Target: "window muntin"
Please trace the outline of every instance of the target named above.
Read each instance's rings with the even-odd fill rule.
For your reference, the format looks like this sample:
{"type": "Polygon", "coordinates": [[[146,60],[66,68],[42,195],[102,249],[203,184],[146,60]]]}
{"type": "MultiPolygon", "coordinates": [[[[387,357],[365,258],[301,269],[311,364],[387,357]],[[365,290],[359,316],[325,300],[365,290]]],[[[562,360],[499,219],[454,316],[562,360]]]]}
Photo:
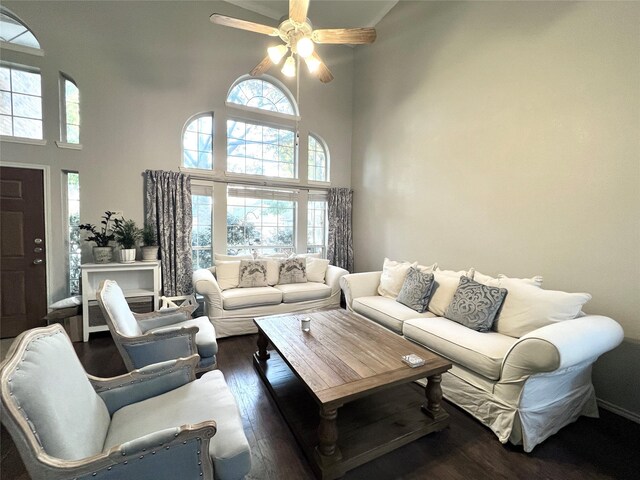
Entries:
{"type": "Polygon", "coordinates": [[[23,46],[36,49],[41,49],[40,45],[31,30],[14,15],[5,9],[3,8],[0,12],[0,41],[11,44],[23,46]]]}
{"type": "Polygon", "coordinates": [[[228,94],[227,101],[232,104],[289,115],[296,115],[296,110],[292,101],[283,90],[272,83],[262,79],[255,79],[253,78],[240,81],[233,86],[228,94]]]}
{"type": "Polygon", "coordinates": [[[63,114],[62,122],[63,126],[61,140],[67,143],[76,144],[80,144],[80,96],[78,87],[72,80],[62,75],[62,91],[61,100],[62,106],[61,110],[63,114]]]}
{"type": "Polygon", "coordinates": [[[10,136],[43,140],[42,104],[41,87],[41,76],[38,72],[4,64],[0,66],[0,134],[10,136]]]}
{"type": "Polygon", "coordinates": [[[323,258],[326,258],[327,232],[327,202],[324,196],[316,198],[311,194],[308,201],[307,226],[307,253],[320,253],[323,258]]]}
{"type": "Polygon", "coordinates": [[[295,243],[296,193],[292,191],[259,189],[246,187],[229,186],[227,198],[227,253],[231,255],[251,252],[268,253],[291,252],[295,250],[295,243]]]}
{"type": "Polygon", "coordinates": [[[79,227],[80,221],[80,183],[79,174],[75,172],[66,172],[66,226],[67,263],[68,273],[68,291],[69,295],[79,295],[81,291],[80,287],[81,279],[81,262],[80,231],[79,227]]]}
{"type": "Polygon", "coordinates": [[[192,195],[192,214],[193,218],[192,233],[192,261],[194,270],[201,268],[207,268],[212,266],[213,214],[213,202],[211,193],[206,191],[206,189],[199,189],[195,187],[191,190],[197,192],[192,195]]]}
{"type": "Polygon", "coordinates": [[[209,170],[213,170],[213,143],[214,139],[213,120],[213,113],[208,113],[197,116],[189,122],[184,130],[183,137],[183,166],[187,168],[209,170]]]}
{"type": "Polygon", "coordinates": [[[328,173],[328,153],[323,141],[322,141],[317,137],[310,134],[308,138],[308,179],[312,181],[326,182],[329,180],[328,173]]]}
{"type": "Polygon", "coordinates": [[[285,178],[296,178],[295,145],[295,130],[230,119],[227,122],[227,171],[233,173],[285,178]]]}

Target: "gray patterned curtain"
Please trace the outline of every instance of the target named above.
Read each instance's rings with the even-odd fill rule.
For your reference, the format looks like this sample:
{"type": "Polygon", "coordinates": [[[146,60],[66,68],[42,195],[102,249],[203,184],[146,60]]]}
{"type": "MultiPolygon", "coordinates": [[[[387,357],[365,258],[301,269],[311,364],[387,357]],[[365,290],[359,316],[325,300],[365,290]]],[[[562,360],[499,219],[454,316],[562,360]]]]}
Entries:
{"type": "Polygon", "coordinates": [[[144,174],[145,182],[145,223],[155,226],[160,249],[163,295],[170,296],[189,295],[193,292],[192,281],[192,264],[191,243],[192,221],[192,205],[190,176],[180,173],[174,172],[146,170],[144,174]]]}
{"type": "Polygon", "coordinates": [[[345,269],[352,273],[354,266],[354,260],[352,230],[352,190],[348,188],[330,188],[328,194],[328,238],[327,257],[331,264],[345,269]]]}

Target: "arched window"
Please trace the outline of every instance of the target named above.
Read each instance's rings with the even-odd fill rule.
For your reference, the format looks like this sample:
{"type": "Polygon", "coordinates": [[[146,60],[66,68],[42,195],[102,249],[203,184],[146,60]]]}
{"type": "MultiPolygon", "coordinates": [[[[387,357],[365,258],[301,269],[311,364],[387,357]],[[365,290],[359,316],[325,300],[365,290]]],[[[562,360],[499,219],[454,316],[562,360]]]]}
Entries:
{"type": "Polygon", "coordinates": [[[2,6],[0,9],[0,41],[5,44],[3,47],[11,48],[16,46],[21,47],[26,47],[29,49],[41,50],[40,44],[30,29],[14,14],[2,6]]]}
{"type": "Polygon", "coordinates": [[[60,82],[61,118],[61,141],[70,144],[80,144],[80,92],[75,82],[65,74],[61,74],[60,82]]]}
{"type": "Polygon", "coordinates": [[[213,113],[204,113],[192,117],[187,123],[183,132],[183,166],[187,168],[213,170],[213,113]]]}
{"type": "Polygon", "coordinates": [[[227,97],[227,102],[235,106],[239,106],[294,116],[298,114],[296,104],[286,90],[284,86],[278,86],[273,82],[262,79],[248,78],[242,77],[231,88],[227,97]]]}
{"type": "Polygon", "coordinates": [[[312,134],[310,134],[308,138],[308,179],[311,181],[325,182],[329,181],[329,157],[325,142],[318,137],[312,134]]]}

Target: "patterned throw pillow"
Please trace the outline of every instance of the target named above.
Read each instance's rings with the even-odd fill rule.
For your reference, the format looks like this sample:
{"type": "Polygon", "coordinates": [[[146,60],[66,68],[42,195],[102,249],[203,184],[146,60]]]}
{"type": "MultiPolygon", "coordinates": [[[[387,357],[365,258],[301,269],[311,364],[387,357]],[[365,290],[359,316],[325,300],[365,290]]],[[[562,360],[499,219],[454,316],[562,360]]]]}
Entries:
{"type": "Polygon", "coordinates": [[[239,279],[239,288],[261,287],[268,286],[267,275],[267,261],[253,260],[240,260],[239,279]]]}
{"type": "Polygon", "coordinates": [[[282,260],[280,264],[278,284],[307,283],[306,268],[306,258],[294,258],[290,259],[282,260]]]}
{"type": "Polygon", "coordinates": [[[445,317],[461,324],[476,331],[482,332],[490,330],[492,326],[497,313],[507,294],[507,289],[484,285],[472,280],[465,276],[462,276],[454,296],[445,313],[445,317]]]}
{"type": "Polygon", "coordinates": [[[420,313],[426,310],[429,299],[434,283],[434,277],[433,273],[424,273],[413,267],[411,267],[408,272],[398,296],[395,300],[420,313]]]}

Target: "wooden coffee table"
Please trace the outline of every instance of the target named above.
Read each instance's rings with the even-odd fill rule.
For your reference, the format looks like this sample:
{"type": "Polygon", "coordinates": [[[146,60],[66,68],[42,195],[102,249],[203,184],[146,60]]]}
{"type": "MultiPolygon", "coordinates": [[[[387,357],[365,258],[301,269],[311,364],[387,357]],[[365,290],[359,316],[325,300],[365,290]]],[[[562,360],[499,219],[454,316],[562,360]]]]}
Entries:
{"type": "Polygon", "coordinates": [[[258,350],[254,356],[254,365],[270,391],[284,417],[310,462],[316,476],[324,480],[339,478],[347,471],[434,431],[439,431],[448,426],[449,416],[442,408],[441,374],[452,367],[449,361],[360,316],[340,309],[304,314],[293,314],[263,317],[254,320],[259,330],[258,350]],[[401,361],[401,356],[413,353],[427,360],[424,366],[412,368],[401,361]],[[300,327],[300,319],[308,316],[312,319],[310,332],[303,332],[300,327]],[[425,377],[429,380],[425,389],[411,382],[425,377]],[[269,342],[275,350],[267,351],[269,342]]]}

